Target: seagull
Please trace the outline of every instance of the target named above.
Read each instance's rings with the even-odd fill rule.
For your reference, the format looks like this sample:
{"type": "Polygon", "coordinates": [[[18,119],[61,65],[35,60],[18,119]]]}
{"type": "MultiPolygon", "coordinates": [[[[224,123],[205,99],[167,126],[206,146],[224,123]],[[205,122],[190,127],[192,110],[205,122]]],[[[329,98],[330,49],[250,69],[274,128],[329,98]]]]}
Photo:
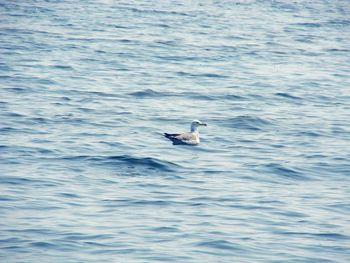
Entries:
{"type": "Polygon", "coordinates": [[[207,124],[202,122],[198,120],[193,120],[191,124],[191,128],[190,132],[179,133],[175,134],[164,133],[164,136],[173,142],[173,145],[183,144],[190,145],[195,145],[199,144],[200,140],[199,137],[199,132],[198,127],[201,126],[207,126],[207,124]]]}

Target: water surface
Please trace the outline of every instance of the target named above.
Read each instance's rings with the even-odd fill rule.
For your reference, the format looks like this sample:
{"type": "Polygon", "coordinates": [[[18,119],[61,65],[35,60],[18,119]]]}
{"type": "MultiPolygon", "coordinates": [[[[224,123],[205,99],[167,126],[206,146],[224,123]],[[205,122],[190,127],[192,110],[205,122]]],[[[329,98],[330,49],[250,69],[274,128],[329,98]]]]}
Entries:
{"type": "Polygon", "coordinates": [[[182,1],[3,1],[0,5],[0,167],[0,262],[350,262],[350,163],[350,82],[349,78],[350,6],[347,1],[182,1]],[[162,136],[162,132],[178,132],[187,130],[193,118],[208,122],[208,127],[201,129],[201,144],[195,147],[174,146],[162,136]]]}

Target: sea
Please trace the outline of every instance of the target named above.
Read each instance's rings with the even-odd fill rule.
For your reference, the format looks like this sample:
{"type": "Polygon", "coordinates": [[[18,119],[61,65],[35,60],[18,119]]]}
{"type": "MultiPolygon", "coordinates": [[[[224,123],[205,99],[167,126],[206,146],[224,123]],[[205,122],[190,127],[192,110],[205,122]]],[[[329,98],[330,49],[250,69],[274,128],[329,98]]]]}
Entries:
{"type": "Polygon", "coordinates": [[[160,262],[317,263],[350,262],[350,1],[344,0],[119,0],[48,0],[4,1],[0,2],[0,262],[9,263],[160,262]],[[194,118],[209,125],[200,129],[201,142],[198,146],[174,145],[162,134],[188,131],[194,118]]]}

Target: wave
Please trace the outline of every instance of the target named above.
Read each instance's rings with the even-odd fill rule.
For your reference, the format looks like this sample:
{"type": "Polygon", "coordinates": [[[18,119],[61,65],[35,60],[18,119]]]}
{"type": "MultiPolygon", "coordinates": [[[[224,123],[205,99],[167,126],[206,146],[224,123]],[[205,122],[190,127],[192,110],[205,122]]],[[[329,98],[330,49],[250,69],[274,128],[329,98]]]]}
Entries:
{"type": "Polygon", "coordinates": [[[275,163],[272,163],[264,165],[263,170],[274,174],[281,178],[296,180],[302,180],[302,181],[306,180],[310,180],[310,178],[305,174],[300,171],[285,166],[280,164],[275,163]]]}
{"type": "Polygon", "coordinates": [[[302,98],[295,96],[292,95],[288,93],[275,93],[276,96],[283,97],[288,99],[297,100],[302,100],[302,98]]]}
{"type": "Polygon", "coordinates": [[[225,120],[224,125],[232,128],[241,129],[254,130],[256,131],[261,130],[267,127],[272,125],[272,123],[259,117],[254,116],[250,116],[244,115],[245,116],[240,116],[233,118],[225,120]]]}
{"type": "Polygon", "coordinates": [[[305,27],[310,28],[318,28],[322,26],[322,24],[320,23],[310,22],[306,22],[304,23],[297,23],[293,24],[293,25],[305,27]]]}
{"type": "Polygon", "coordinates": [[[137,97],[151,97],[168,96],[166,95],[170,93],[158,92],[151,89],[145,89],[147,90],[140,91],[129,93],[129,95],[137,97]]]}
{"type": "Polygon", "coordinates": [[[211,95],[206,93],[194,92],[168,92],[170,91],[165,92],[157,91],[150,89],[145,89],[147,90],[143,90],[130,93],[127,95],[142,98],[149,98],[170,97],[176,97],[188,99],[199,100],[203,100],[208,101],[213,100],[246,100],[247,98],[238,95],[232,94],[227,94],[211,95]]]}
{"type": "Polygon", "coordinates": [[[345,27],[350,25],[350,20],[348,19],[334,19],[332,20],[327,21],[320,23],[314,22],[296,23],[295,23],[291,25],[298,26],[307,28],[311,28],[330,27],[345,27]]]}
{"type": "Polygon", "coordinates": [[[156,14],[167,16],[171,15],[184,16],[189,17],[194,15],[189,14],[189,13],[174,11],[163,10],[151,9],[143,9],[132,7],[123,7],[123,9],[129,10],[136,13],[141,13],[145,14],[158,15],[156,14]]]}
{"type": "Polygon", "coordinates": [[[242,248],[238,247],[238,245],[228,241],[224,240],[214,240],[210,241],[206,241],[197,243],[196,246],[201,247],[216,249],[232,251],[239,251],[243,250],[242,248]]]}
{"type": "Polygon", "coordinates": [[[56,183],[52,182],[49,182],[45,180],[36,179],[20,177],[21,176],[9,176],[3,175],[1,176],[0,177],[0,184],[3,185],[17,185],[22,186],[26,185],[45,186],[56,186],[56,183]]]}
{"type": "Polygon", "coordinates": [[[175,171],[181,167],[179,165],[172,162],[150,157],[136,157],[128,155],[121,155],[117,156],[72,156],[60,158],[62,159],[70,161],[88,162],[95,165],[102,166],[112,166],[117,165],[120,169],[120,165],[124,165],[125,168],[141,168],[150,170],[158,170],[168,172],[175,171]]]}
{"type": "Polygon", "coordinates": [[[220,74],[212,73],[207,73],[197,74],[191,73],[180,71],[176,73],[178,74],[176,75],[178,75],[182,77],[192,77],[199,78],[203,77],[208,78],[228,78],[228,76],[220,74]]]}
{"type": "Polygon", "coordinates": [[[288,235],[295,236],[306,236],[318,238],[322,239],[333,240],[349,240],[350,238],[348,235],[341,234],[337,233],[315,233],[301,232],[285,231],[287,232],[279,231],[278,234],[288,235]]]}

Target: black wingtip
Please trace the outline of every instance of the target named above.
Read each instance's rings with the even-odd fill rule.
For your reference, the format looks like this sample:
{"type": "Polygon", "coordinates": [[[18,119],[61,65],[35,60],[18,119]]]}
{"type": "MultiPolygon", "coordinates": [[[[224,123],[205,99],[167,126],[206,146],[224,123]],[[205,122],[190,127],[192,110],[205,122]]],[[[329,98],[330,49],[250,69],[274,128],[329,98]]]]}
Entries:
{"type": "Polygon", "coordinates": [[[164,136],[167,138],[171,138],[176,136],[179,134],[174,134],[164,133],[164,136]]]}

